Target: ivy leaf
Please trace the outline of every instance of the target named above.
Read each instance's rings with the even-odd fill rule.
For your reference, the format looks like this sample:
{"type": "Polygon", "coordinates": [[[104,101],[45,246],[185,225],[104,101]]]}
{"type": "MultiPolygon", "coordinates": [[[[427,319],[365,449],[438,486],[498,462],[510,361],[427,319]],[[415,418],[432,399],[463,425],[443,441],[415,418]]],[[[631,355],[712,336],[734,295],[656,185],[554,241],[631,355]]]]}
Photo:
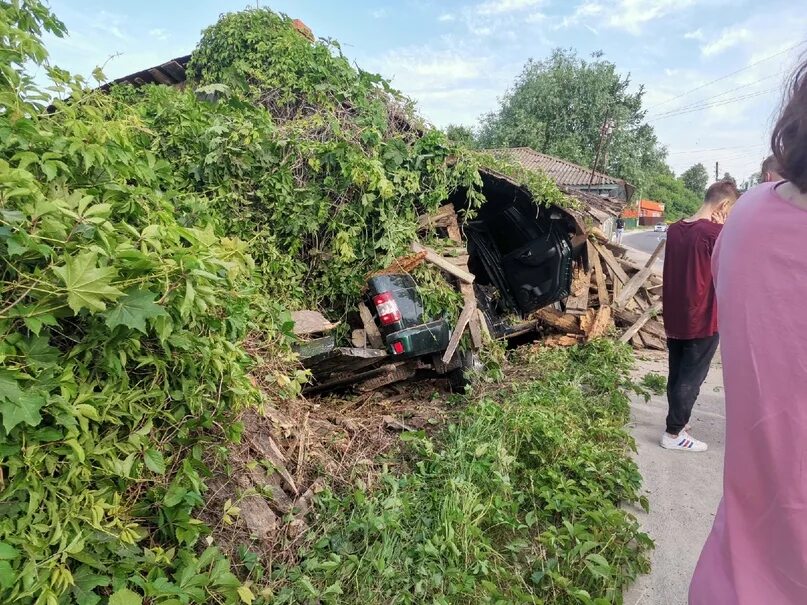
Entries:
{"type": "Polygon", "coordinates": [[[25,354],[27,362],[34,367],[43,368],[55,366],[59,356],[59,351],[48,344],[48,338],[43,336],[37,336],[37,337],[21,342],[18,346],[21,352],[25,354]]]}
{"type": "Polygon", "coordinates": [[[11,589],[14,585],[16,581],[16,575],[8,561],[0,560],[0,588],[7,590],[11,589]]]}
{"type": "Polygon", "coordinates": [[[166,466],[162,454],[158,451],[152,448],[146,450],[144,456],[145,465],[151,471],[160,475],[164,474],[166,466]]]}
{"type": "Polygon", "coordinates": [[[109,597],[108,605],[142,605],[142,597],[136,593],[126,588],[122,588],[109,597]]]}
{"type": "Polygon", "coordinates": [[[119,325],[123,325],[146,334],[146,319],[166,315],[164,308],[155,303],[156,294],[147,290],[137,290],[133,289],[127,291],[125,296],[121,299],[115,307],[106,313],[106,324],[112,329],[119,325]]]}
{"type": "Polygon", "coordinates": [[[0,560],[13,560],[19,557],[19,552],[16,548],[4,542],[0,542],[0,560]]]}
{"type": "Polygon", "coordinates": [[[0,370],[0,400],[6,399],[10,401],[14,401],[22,396],[22,391],[12,373],[5,370],[0,370]]]}
{"type": "Polygon", "coordinates": [[[54,268],[54,272],[63,280],[68,294],[68,304],[73,311],[77,313],[84,308],[97,312],[104,311],[106,307],[105,300],[115,300],[124,293],[110,284],[116,273],[113,267],[97,267],[97,254],[90,252],[84,252],[72,257],[67,258],[65,266],[54,268]]]}
{"type": "Polygon", "coordinates": [[[3,425],[8,434],[16,426],[21,423],[34,427],[38,426],[42,419],[39,411],[45,403],[45,398],[38,394],[27,392],[23,392],[20,396],[12,400],[0,401],[0,415],[2,415],[3,425]]]}

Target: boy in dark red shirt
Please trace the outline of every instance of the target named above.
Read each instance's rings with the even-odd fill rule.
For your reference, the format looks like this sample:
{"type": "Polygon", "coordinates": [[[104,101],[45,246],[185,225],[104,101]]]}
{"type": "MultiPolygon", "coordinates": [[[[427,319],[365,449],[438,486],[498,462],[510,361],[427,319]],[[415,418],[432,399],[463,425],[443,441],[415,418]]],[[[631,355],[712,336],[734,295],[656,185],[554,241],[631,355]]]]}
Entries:
{"type": "Polygon", "coordinates": [[[671,225],[668,230],[665,252],[663,291],[663,314],[669,353],[669,373],[667,390],[668,406],[667,426],[661,440],[661,447],[688,451],[705,451],[708,445],[688,435],[688,425],[690,416],[718,345],[717,312],[711,266],[712,252],[728,213],[739,196],[736,186],[731,181],[718,181],[707,190],[703,207],[694,215],[671,225]]]}

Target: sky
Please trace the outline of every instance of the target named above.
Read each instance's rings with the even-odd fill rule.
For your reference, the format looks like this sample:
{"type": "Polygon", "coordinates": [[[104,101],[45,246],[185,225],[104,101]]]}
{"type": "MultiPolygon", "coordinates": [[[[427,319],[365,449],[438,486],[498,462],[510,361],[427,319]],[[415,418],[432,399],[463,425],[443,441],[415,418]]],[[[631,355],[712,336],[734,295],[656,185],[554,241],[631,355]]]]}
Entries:
{"type": "MultiPolygon", "coordinates": [[[[717,161],[721,177],[728,170],[739,182],[756,171],[767,153],[770,132],[788,75],[801,59],[807,58],[807,11],[802,0],[517,0],[400,0],[392,2],[330,2],[323,0],[258,0],[258,4],[303,20],[318,37],[338,40],[344,53],[365,70],[380,73],[417,102],[421,116],[439,128],[451,123],[477,126],[482,115],[494,110],[529,58],[543,60],[557,47],[576,49],[582,58],[600,50],[624,74],[630,74],[633,89],[643,86],[647,119],[668,151],[668,163],[678,174],[696,162],[702,162],[713,177],[717,161]]],[[[124,76],[191,52],[205,27],[214,24],[220,14],[257,5],[240,0],[201,0],[191,1],[50,0],[51,8],[69,29],[68,38],[46,37],[52,64],[88,76],[100,64],[109,78],[124,76]]]]}

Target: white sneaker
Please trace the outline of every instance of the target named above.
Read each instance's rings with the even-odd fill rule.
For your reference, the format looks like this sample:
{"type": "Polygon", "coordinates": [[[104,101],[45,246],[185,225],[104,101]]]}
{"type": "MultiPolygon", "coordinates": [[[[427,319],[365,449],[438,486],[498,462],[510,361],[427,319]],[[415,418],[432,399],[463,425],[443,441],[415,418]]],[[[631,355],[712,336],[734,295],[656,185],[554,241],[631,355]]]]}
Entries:
{"type": "Polygon", "coordinates": [[[691,452],[702,452],[708,450],[708,445],[701,441],[695,439],[684,430],[676,437],[665,432],[662,437],[660,445],[665,449],[680,450],[691,452]]]}

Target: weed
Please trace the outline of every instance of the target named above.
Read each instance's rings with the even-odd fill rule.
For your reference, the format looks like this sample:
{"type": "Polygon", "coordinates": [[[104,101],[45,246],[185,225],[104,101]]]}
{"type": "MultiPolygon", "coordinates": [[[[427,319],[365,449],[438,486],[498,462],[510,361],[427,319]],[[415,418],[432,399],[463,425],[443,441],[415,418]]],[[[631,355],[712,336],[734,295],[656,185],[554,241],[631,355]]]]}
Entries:
{"type": "Polygon", "coordinates": [[[656,395],[663,395],[666,391],[667,385],[667,381],[666,377],[660,374],[650,372],[642,378],[640,385],[656,395]]]}

